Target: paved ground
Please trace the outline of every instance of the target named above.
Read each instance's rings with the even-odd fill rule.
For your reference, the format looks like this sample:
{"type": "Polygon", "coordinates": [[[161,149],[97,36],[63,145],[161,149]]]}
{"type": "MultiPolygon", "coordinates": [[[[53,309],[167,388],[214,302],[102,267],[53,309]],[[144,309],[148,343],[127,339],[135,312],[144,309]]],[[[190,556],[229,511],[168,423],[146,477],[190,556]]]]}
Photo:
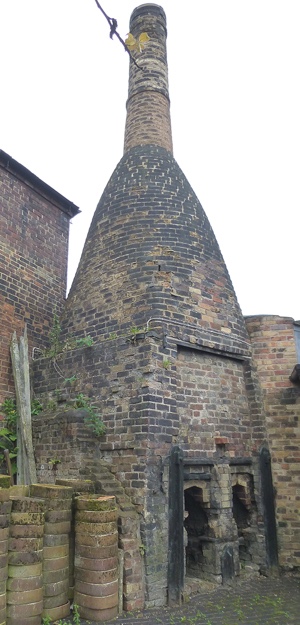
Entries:
{"type": "MultiPolygon", "coordinates": [[[[235,625],[300,625],[300,579],[286,576],[278,579],[261,577],[250,581],[244,581],[231,587],[225,586],[212,589],[205,588],[180,607],[175,609],[163,608],[148,610],[137,613],[125,613],[112,621],[106,621],[105,625],[235,625]]],[[[81,621],[81,625],[87,625],[87,621],[81,621]]],[[[71,621],[65,620],[65,625],[71,621]]],[[[90,625],[95,625],[90,620],[90,625]]]]}

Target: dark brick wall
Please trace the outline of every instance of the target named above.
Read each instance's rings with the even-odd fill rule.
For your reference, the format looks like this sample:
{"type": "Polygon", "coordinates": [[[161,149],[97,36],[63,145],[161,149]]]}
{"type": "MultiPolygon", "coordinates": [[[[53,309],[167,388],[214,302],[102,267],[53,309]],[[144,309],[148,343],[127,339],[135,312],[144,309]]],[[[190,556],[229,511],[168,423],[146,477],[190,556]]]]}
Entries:
{"type": "Polygon", "coordinates": [[[30,346],[45,347],[55,310],[60,313],[65,299],[68,243],[69,217],[57,206],[5,168],[0,166],[0,313],[1,325],[0,348],[0,403],[13,391],[13,387],[9,351],[9,345],[12,333],[15,329],[20,334],[27,322],[30,346]]]}
{"type": "Polygon", "coordinates": [[[181,170],[169,152],[159,147],[146,146],[134,148],[125,154],[108,183],[94,215],[78,270],[67,303],[64,323],[66,328],[76,333],[87,332],[95,338],[113,332],[119,332],[131,326],[144,326],[149,318],[163,318],[170,324],[174,323],[175,333],[184,325],[187,333],[209,346],[241,353],[247,353],[249,340],[245,330],[244,321],[223,259],[213,232],[201,205],[181,170]]]}

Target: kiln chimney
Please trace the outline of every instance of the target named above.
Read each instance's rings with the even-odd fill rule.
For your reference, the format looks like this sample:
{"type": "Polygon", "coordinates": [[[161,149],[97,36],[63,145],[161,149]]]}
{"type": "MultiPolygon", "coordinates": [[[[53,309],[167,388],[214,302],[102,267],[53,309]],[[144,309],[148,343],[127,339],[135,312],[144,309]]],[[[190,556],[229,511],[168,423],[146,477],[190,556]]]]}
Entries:
{"type": "Polygon", "coordinates": [[[195,340],[212,348],[237,352],[248,352],[249,344],[242,315],[219,247],[208,220],[199,201],[173,156],[172,149],[166,46],[166,17],[162,8],[154,4],[144,4],[134,10],[130,23],[130,32],[138,41],[141,33],[147,32],[149,40],[142,51],[133,53],[137,66],[131,59],[124,154],[107,184],[94,215],[80,262],[67,303],[64,327],[75,334],[89,333],[96,341],[108,336],[125,333],[132,327],[144,327],[150,319],[165,320],[172,324],[172,332],[183,337],[192,333],[195,340]]]}
{"type": "Polygon", "coordinates": [[[168,69],[167,64],[166,41],[167,34],[165,13],[160,6],[153,4],[143,4],[133,11],[130,22],[130,33],[138,40],[142,32],[146,32],[150,39],[143,50],[133,53],[137,64],[130,62],[129,87],[127,106],[127,116],[125,132],[124,153],[134,146],[150,144],[160,146],[172,153],[172,140],[170,114],[170,105],[168,85],[168,69]]]}

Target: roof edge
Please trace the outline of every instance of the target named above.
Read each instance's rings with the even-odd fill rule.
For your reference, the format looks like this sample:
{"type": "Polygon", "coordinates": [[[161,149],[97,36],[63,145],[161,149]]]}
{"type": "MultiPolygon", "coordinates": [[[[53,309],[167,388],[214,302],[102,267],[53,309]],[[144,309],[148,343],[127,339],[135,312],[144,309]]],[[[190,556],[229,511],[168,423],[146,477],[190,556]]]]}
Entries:
{"type": "Polygon", "coordinates": [[[0,149],[0,167],[13,174],[21,181],[47,199],[51,201],[71,219],[81,212],[78,206],[77,206],[34,174],[28,169],[17,161],[4,151],[0,149]]]}

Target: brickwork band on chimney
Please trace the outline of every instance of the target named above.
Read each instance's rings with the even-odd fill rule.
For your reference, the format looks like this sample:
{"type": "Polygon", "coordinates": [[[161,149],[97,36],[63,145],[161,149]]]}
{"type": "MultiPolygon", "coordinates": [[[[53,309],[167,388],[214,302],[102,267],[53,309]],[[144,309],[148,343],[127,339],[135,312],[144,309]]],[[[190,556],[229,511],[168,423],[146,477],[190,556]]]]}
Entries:
{"type": "Polygon", "coordinates": [[[165,13],[160,6],[153,4],[143,4],[133,11],[130,22],[130,32],[137,40],[142,32],[146,32],[150,38],[144,50],[132,53],[139,67],[130,61],[129,89],[127,105],[127,118],[125,131],[124,154],[133,147],[146,144],[163,147],[172,153],[172,139],[170,113],[170,104],[168,86],[168,69],[167,64],[166,41],[167,34],[165,13]]]}

